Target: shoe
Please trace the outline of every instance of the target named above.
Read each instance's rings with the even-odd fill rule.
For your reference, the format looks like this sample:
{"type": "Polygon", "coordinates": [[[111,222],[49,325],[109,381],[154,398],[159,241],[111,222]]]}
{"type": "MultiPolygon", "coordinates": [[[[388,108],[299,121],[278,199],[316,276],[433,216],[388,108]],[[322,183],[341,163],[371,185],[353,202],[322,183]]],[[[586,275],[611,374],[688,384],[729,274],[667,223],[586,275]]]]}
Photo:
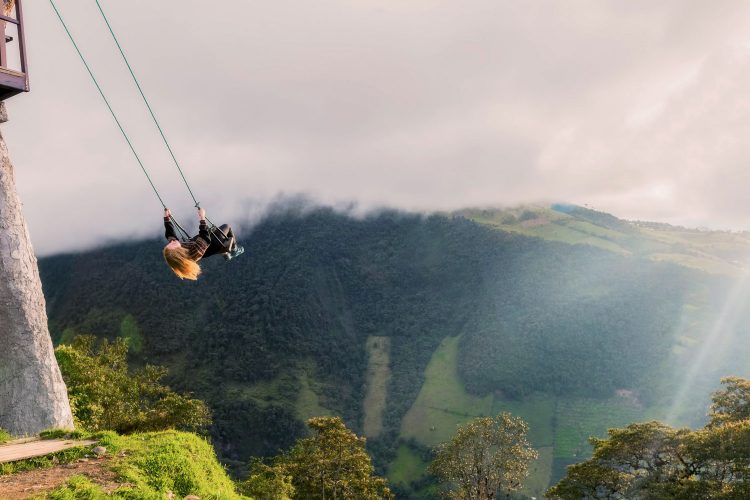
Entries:
{"type": "Polygon", "coordinates": [[[243,253],[244,253],[244,247],[237,245],[236,245],[234,249],[224,255],[225,260],[230,260],[237,257],[243,253]]]}

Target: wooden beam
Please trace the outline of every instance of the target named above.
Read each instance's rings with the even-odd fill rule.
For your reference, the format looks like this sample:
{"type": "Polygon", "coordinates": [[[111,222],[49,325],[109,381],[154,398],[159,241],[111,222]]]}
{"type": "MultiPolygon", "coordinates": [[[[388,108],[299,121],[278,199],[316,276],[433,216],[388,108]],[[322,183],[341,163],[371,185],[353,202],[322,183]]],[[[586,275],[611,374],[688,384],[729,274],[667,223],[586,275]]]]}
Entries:
{"type": "Polygon", "coordinates": [[[20,23],[20,21],[11,17],[9,17],[4,15],[0,15],[0,20],[1,20],[12,23],[13,24],[19,25],[20,23]]]}
{"type": "Polygon", "coordinates": [[[41,440],[23,443],[0,445],[0,463],[12,462],[31,458],[45,456],[60,451],[76,447],[89,446],[97,443],[95,441],[87,440],[83,441],[69,440],[41,440]]]}
{"type": "Polygon", "coordinates": [[[18,20],[18,41],[21,71],[24,75],[25,80],[24,89],[27,93],[29,90],[28,69],[25,40],[25,33],[23,19],[23,12],[21,0],[16,0],[15,7],[18,20]]]}

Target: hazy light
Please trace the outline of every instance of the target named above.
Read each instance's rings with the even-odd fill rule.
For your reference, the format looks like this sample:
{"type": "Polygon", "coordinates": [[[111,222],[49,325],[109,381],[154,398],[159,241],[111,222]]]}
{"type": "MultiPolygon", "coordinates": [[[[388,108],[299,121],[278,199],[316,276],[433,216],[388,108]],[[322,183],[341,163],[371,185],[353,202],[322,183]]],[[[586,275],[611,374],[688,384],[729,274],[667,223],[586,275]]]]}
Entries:
{"type": "Polygon", "coordinates": [[[710,368],[710,360],[721,354],[729,347],[728,342],[734,335],[740,316],[750,297],[750,278],[746,270],[740,273],[732,289],[727,296],[718,315],[707,336],[701,339],[701,343],[684,373],[678,373],[677,377],[682,380],[676,393],[666,417],[666,421],[672,423],[679,422],[681,414],[686,408],[691,399],[703,400],[707,394],[694,394],[694,390],[701,374],[705,373],[710,368]]]}

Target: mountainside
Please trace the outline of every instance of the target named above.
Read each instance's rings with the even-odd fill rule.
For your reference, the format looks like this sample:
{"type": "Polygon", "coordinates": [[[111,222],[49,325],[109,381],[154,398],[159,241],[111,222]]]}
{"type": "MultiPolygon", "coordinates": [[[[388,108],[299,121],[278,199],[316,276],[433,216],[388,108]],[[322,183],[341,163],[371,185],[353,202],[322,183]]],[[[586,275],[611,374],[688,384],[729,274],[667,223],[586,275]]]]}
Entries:
{"type": "Polygon", "coordinates": [[[628,222],[588,209],[560,205],[509,210],[475,210],[425,217],[387,211],[359,220],[322,208],[302,213],[278,212],[241,235],[247,253],[237,260],[207,259],[204,276],[196,283],[178,281],[164,264],[157,239],[41,259],[40,264],[54,341],[60,343],[79,333],[129,337],[134,363],[159,363],[170,367],[172,385],[205,400],[215,412],[214,441],[222,459],[241,468],[250,456],[274,453],[304,433],[303,419],[314,415],[341,414],[349,426],[369,436],[368,445],[402,494],[430,494],[423,480],[426,447],[449,438],[458,422],[505,409],[525,418],[531,425],[531,441],[541,451],[526,492],[533,495],[564,474],[565,465],[584,458],[590,451],[585,438],[630,421],[654,417],[678,423],[699,423],[707,396],[721,375],[747,375],[748,343],[743,337],[748,312],[745,282],[735,278],[750,247],[748,235],[680,229],[670,226],[628,222]]]}

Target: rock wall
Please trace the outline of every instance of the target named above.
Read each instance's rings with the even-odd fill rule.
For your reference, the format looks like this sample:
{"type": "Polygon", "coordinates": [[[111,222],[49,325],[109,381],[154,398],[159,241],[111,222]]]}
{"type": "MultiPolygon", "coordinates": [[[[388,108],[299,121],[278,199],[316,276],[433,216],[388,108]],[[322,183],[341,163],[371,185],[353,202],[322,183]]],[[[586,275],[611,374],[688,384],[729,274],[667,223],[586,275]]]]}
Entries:
{"type": "MultiPolygon", "coordinates": [[[[0,134],[0,427],[15,435],[35,434],[42,430],[53,427],[73,428],[73,422],[66,388],[54,356],[53,347],[48,329],[45,305],[37,264],[24,218],[20,201],[16,192],[13,168],[5,141],[0,134]]],[[[7,120],[3,102],[0,106],[0,123],[7,120]]]]}

